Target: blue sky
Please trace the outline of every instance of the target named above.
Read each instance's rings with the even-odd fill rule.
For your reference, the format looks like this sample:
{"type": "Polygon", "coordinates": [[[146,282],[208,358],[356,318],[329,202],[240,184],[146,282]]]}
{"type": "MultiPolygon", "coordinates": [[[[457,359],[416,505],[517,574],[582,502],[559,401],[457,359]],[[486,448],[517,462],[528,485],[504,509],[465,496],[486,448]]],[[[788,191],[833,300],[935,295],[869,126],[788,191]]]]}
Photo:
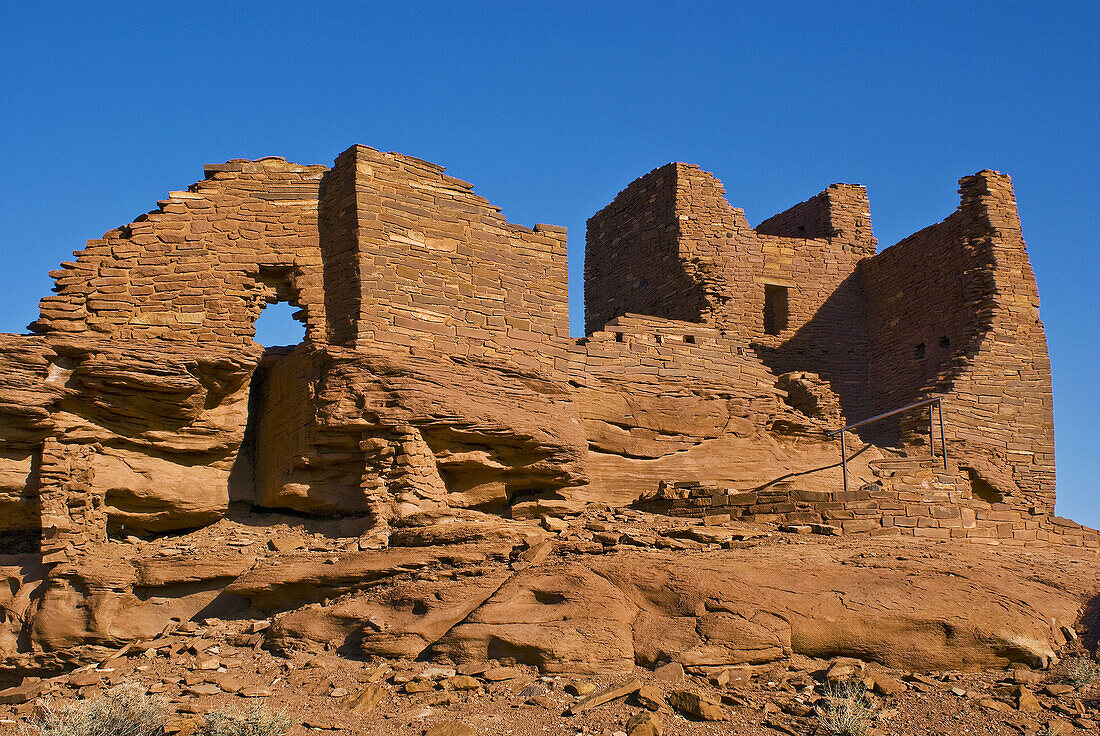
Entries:
{"type": "MultiPolygon", "coordinates": [[[[353,142],[394,150],[443,164],[519,223],[547,222],[569,227],[573,330],[580,332],[584,221],[634,178],[669,160],[691,161],[716,174],[753,224],[837,181],[864,183],[869,189],[875,231],[882,248],[954,211],[958,178],[986,167],[1011,173],[1040,291],[1054,369],[1060,513],[1100,527],[1096,433],[1100,259],[1100,53],[1100,3],[932,2],[831,3],[363,2],[12,3],[0,0],[0,258],[0,287],[9,295],[0,314],[0,331],[22,332],[51,286],[47,273],[90,239],[155,207],[156,200],[202,177],[202,164],[277,154],[302,163],[327,163],[353,142]]],[[[301,336],[273,323],[262,333],[291,343],[301,336]]]]}

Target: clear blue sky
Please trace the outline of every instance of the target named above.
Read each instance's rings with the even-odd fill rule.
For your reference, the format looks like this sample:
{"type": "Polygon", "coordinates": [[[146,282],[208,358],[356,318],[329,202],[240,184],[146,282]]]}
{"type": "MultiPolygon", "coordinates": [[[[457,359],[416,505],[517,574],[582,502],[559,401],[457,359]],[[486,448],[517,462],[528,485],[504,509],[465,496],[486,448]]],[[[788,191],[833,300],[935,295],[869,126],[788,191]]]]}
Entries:
{"type": "Polygon", "coordinates": [[[665,2],[338,2],[16,3],[0,0],[0,252],[5,300],[0,331],[22,332],[51,286],[47,273],[90,239],[155,207],[156,200],[201,178],[204,163],[277,154],[301,163],[326,163],[353,142],[406,153],[445,165],[520,224],[543,222],[568,226],[574,332],[581,331],[581,280],[585,220],[634,178],[669,160],[695,162],[724,180],[730,200],[755,223],[839,180],[868,186],[875,230],[882,248],[954,211],[957,178],[987,167],[1011,173],[1040,291],[1054,369],[1060,513],[1099,527],[1097,421],[1100,416],[1097,284],[1100,280],[1100,57],[1100,3],[820,2],[807,3],[665,2]]]}

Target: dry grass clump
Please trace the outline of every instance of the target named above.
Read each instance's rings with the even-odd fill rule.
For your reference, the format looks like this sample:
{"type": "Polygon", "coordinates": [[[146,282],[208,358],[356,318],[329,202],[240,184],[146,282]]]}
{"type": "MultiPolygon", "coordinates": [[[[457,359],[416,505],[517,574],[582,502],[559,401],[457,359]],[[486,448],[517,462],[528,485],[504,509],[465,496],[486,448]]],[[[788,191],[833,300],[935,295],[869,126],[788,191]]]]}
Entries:
{"type": "MultiPolygon", "coordinates": [[[[100,698],[61,704],[51,701],[40,701],[36,714],[23,729],[24,736],[145,736],[163,736],[168,710],[161,701],[146,696],[140,687],[133,685],[122,685],[109,690],[100,698]]],[[[261,703],[246,709],[233,709],[213,711],[207,714],[195,736],[283,736],[295,723],[285,712],[271,712],[261,703]]]]}
{"type": "Polygon", "coordinates": [[[244,710],[235,709],[231,710],[214,711],[206,715],[205,722],[199,731],[200,736],[281,736],[294,725],[294,721],[283,711],[271,712],[261,703],[244,710]]]}
{"type": "Polygon", "coordinates": [[[1079,688],[1091,686],[1100,679],[1100,665],[1089,657],[1083,656],[1077,656],[1069,665],[1067,669],[1067,678],[1071,684],[1079,688]]]}
{"type": "Polygon", "coordinates": [[[100,698],[63,704],[50,701],[40,702],[35,715],[24,730],[24,734],[36,733],[40,736],[161,736],[164,732],[166,709],[159,701],[146,696],[141,688],[133,685],[123,685],[111,689],[100,698]]]}
{"type": "Polygon", "coordinates": [[[866,688],[863,683],[853,680],[839,683],[831,683],[826,686],[824,699],[820,704],[819,719],[825,732],[837,736],[865,736],[870,732],[873,719],[873,709],[866,701],[866,688]]]}

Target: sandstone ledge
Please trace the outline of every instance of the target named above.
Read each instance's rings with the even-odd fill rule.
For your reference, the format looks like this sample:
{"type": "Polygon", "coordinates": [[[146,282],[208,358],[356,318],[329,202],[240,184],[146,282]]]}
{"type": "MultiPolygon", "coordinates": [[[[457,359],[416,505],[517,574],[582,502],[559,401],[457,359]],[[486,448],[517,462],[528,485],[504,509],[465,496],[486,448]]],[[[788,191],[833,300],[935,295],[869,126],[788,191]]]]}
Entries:
{"type": "Polygon", "coordinates": [[[464,521],[443,517],[421,527],[416,546],[360,550],[361,538],[341,536],[341,522],[306,522],[245,514],[178,538],[94,544],[79,561],[50,567],[33,565],[29,555],[9,557],[1,568],[13,592],[0,601],[11,614],[4,625],[3,660],[9,671],[54,670],[97,659],[125,643],[148,641],[183,622],[210,616],[271,620],[262,645],[282,652],[331,651],[345,657],[418,657],[464,665],[493,661],[534,666],[547,673],[614,673],[673,661],[701,674],[737,665],[758,665],[799,656],[845,656],[910,670],[978,669],[1016,662],[1047,667],[1073,627],[1096,615],[1095,558],[1091,551],[1055,546],[1044,549],[981,548],[965,543],[784,534],[762,524],[751,528],[711,527],[649,514],[590,510],[581,516],[552,523],[503,521],[466,512],[464,521]],[[436,545],[432,539],[450,540],[455,524],[465,528],[465,543],[436,545]],[[35,643],[31,653],[16,644],[29,638],[35,643]]]}

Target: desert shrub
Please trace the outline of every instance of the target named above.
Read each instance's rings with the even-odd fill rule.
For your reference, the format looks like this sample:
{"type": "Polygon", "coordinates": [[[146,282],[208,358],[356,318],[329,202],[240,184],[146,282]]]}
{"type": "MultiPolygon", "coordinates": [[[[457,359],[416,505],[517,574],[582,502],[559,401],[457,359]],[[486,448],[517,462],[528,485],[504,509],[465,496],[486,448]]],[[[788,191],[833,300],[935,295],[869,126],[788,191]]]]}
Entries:
{"type": "Polygon", "coordinates": [[[280,736],[290,729],[295,723],[284,711],[270,712],[264,704],[256,704],[244,710],[236,709],[213,711],[205,715],[205,721],[199,732],[200,736],[280,736]]]}
{"type": "Polygon", "coordinates": [[[1088,657],[1080,656],[1075,658],[1067,667],[1067,677],[1068,681],[1077,687],[1088,687],[1100,680],[1100,666],[1095,661],[1088,657]]]}
{"type": "Polygon", "coordinates": [[[39,736],[161,736],[164,732],[166,708],[160,701],[146,696],[141,688],[133,685],[120,685],[109,690],[99,698],[60,704],[48,700],[40,702],[24,733],[33,733],[39,736]]]}
{"type": "Polygon", "coordinates": [[[862,682],[856,681],[847,681],[840,683],[831,683],[827,685],[819,716],[822,727],[826,733],[836,736],[864,736],[870,732],[872,721],[872,709],[866,700],[866,689],[862,682]]]}

